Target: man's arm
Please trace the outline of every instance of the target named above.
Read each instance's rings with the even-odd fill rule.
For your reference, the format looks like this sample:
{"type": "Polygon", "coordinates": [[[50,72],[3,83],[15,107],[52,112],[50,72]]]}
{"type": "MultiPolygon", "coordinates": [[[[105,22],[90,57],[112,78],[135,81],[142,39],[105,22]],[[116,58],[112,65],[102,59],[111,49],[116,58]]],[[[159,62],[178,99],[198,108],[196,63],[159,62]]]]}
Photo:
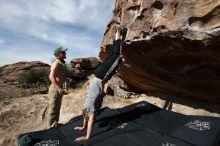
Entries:
{"type": "Polygon", "coordinates": [[[87,126],[87,132],[86,136],[82,136],[75,139],[75,141],[83,141],[88,140],[91,136],[92,131],[93,127],[93,126],[95,115],[96,114],[92,113],[89,118],[87,126]]]}

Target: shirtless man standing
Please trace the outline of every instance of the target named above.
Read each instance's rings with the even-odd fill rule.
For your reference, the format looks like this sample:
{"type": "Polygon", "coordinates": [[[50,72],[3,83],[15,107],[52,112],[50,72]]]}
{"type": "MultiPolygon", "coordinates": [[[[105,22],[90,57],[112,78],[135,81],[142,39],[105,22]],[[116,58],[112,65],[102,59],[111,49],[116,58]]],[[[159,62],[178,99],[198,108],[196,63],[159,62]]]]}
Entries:
{"type": "Polygon", "coordinates": [[[66,92],[67,86],[66,88],[67,69],[64,59],[66,58],[66,51],[68,50],[61,47],[60,47],[56,49],[55,48],[54,55],[56,58],[56,59],[51,66],[50,75],[49,73],[49,78],[52,84],[50,85],[49,90],[49,111],[48,115],[49,119],[49,127],[56,127],[60,126],[58,124],[60,112],[62,97],[66,92]]]}

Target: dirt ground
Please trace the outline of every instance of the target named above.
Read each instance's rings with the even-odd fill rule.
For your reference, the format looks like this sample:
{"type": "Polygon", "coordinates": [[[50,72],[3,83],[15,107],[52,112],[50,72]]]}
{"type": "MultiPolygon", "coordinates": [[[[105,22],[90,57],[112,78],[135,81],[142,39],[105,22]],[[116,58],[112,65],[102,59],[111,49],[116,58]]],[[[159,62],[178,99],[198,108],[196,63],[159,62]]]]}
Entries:
{"type": "MultiPolygon", "coordinates": [[[[40,130],[47,129],[47,120],[48,98],[48,94],[41,94],[29,95],[27,90],[19,89],[13,86],[6,86],[0,85],[0,146],[16,146],[17,144],[16,140],[18,135],[23,133],[40,130]]],[[[193,101],[189,99],[184,99],[179,97],[171,96],[167,97],[167,95],[160,94],[152,94],[151,96],[143,94],[134,97],[130,99],[125,99],[121,97],[107,95],[104,99],[103,103],[103,107],[116,108],[122,107],[127,105],[141,101],[146,101],[157,106],[162,108],[168,110],[189,115],[202,115],[209,116],[220,117],[220,107],[218,104],[201,101],[193,101]]],[[[85,93],[86,95],[87,87],[70,90],[69,94],[64,96],[63,99],[60,118],[60,122],[64,124],[65,123],[74,117],[80,115],[84,101],[85,93]]]]}

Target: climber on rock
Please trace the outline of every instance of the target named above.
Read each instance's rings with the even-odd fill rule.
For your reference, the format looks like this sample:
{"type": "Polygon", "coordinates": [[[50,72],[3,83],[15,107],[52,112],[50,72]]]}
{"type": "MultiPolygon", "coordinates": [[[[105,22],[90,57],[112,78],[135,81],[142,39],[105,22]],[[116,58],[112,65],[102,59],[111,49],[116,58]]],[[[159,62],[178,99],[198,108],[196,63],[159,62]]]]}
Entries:
{"type": "Polygon", "coordinates": [[[114,40],[113,44],[113,48],[111,53],[104,62],[99,65],[95,71],[94,75],[96,75],[90,81],[91,83],[89,89],[85,98],[85,100],[83,112],[83,125],[80,127],[75,127],[74,130],[82,130],[86,128],[87,125],[87,134],[84,136],[79,137],[74,140],[77,141],[83,141],[87,140],[91,137],[93,125],[95,119],[95,115],[97,111],[101,108],[103,99],[107,91],[107,83],[115,73],[119,66],[122,60],[122,56],[123,43],[125,39],[127,31],[127,28],[119,26],[116,26],[115,40],[114,40]]]}

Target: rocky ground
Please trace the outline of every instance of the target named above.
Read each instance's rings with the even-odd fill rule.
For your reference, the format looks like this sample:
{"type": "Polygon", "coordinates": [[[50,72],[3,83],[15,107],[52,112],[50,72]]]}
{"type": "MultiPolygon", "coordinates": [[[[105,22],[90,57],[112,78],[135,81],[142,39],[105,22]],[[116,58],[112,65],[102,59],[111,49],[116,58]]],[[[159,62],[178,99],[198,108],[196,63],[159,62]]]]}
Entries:
{"type": "MultiPolygon", "coordinates": [[[[28,132],[33,131],[45,129],[47,128],[47,118],[48,98],[47,94],[40,94],[31,95],[30,89],[22,89],[18,88],[14,85],[7,84],[7,85],[1,83],[0,86],[0,136],[0,146],[16,146],[17,144],[16,138],[19,134],[28,132]]],[[[173,96],[167,97],[167,95],[151,93],[151,96],[143,94],[139,95],[132,96],[132,98],[128,99],[116,96],[106,96],[103,102],[103,107],[117,108],[125,106],[133,103],[138,102],[143,100],[158,106],[165,109],[189,115],[202,115],[220,117],[220,107],[218,104],[210,103],[199,101],[194,101],[173,96]]],[[[88,87],[83,86],[82,88],[71,89],[69,94],[64,96],[62,105],[60,121],[61,123],[65,123],[74,117],[81,114],[82,107],[85,95],[88,87]]]]}

